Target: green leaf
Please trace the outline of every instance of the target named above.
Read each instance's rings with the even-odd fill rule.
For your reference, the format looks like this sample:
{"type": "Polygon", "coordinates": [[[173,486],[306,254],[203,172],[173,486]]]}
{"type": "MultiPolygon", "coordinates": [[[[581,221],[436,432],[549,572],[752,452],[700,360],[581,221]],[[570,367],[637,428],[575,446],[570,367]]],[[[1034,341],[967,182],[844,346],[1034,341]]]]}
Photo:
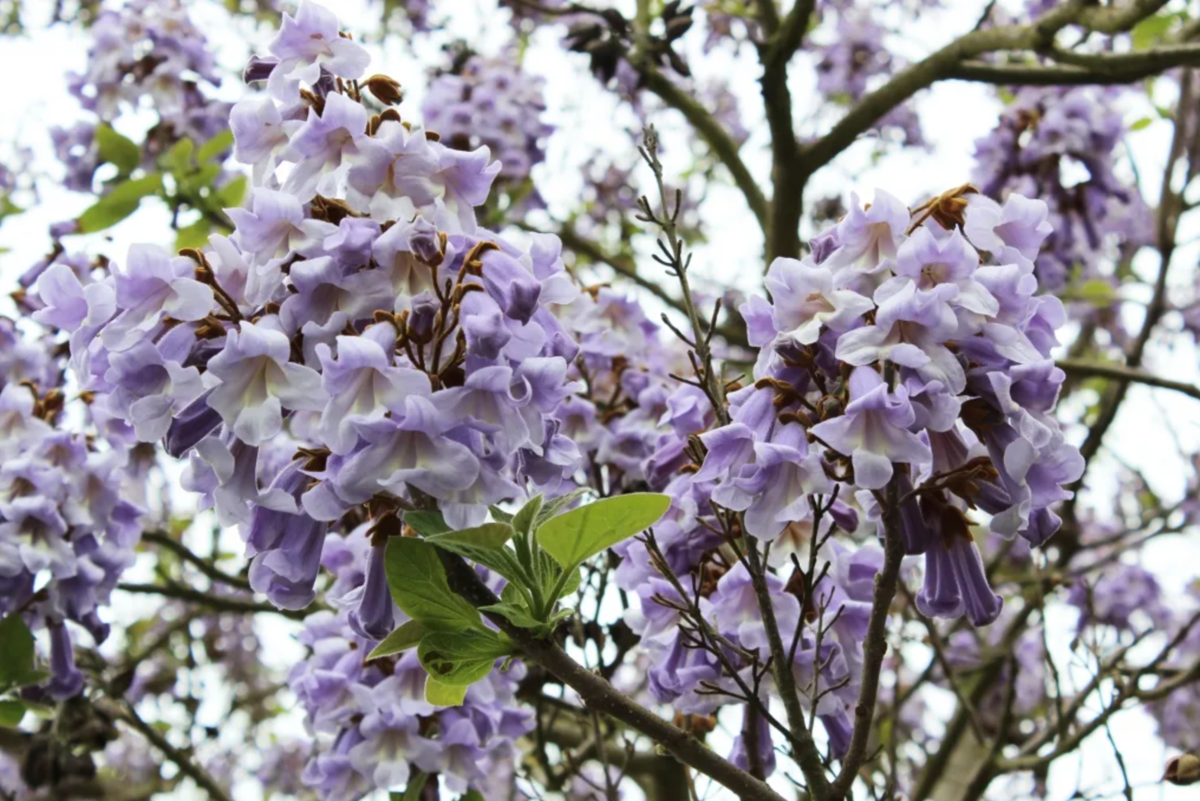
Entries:
{"type": "Polygon", "coordinates": [[[1131,132],[1143,130],[1151,125],[1153,121],[1151,117],[1143,117],[1132,124],[1129,128],[1131,132]]]}
{"type": "Polygon", "coordinates": [[[544,499],[542,495],[538,494],[531,499],[517,512],[512,522],[512,527],[517,531],[523,534],[529,534],[534,528],[535,522],[543,506],[544,499]]]}
{"type": "Polygon", "coordinates": [[[248,183],[248,178],[244,175],[239,175],[231,180],[217,191],[216,198],[221,208],[235,208],[241,205],[245,196],[248,183]]]}
{"type": "Polygon", "coordinates": [[[196,153],[196,161],[202,165],[207,163],[208,161],[231,148],[234,142],[234,136],[232,130],[224,130],[202,145],[196,153]]]}
{"type": "Polygon", "coordinates": [[[450,532],[450,528],[445,522],[440,512],[416,511],[404,513],[404,522],[423,537],[427,537],[450,532]]]}
{"type": "Polygon", "coordinates": [[[34,639],[20,614],[11,614],[0,620],[0,688],[14,687],[29,683],[28,679],[34,671],[34,639]]]}
{"type": "Polygon", "coordinates": [[[1134,50],[1145,50],[1151,48],[1167,35],[1176,20],[1186,17],[1179,12],[1165,12],[1144,19],[1133,27],[1131,34],[1131,43],[1134,50]]]}
{"type": "Polygon", "coordinates": [[[489,506],[489,510],[492,516],[496,521],[500,522],[513,523],[514,515],[506,511],[495,505],[489,506]]]}
{"type": "Polygon", "coordinates": [[[667,495],[652,493],[635,493],[600,500],[580,507],[548,520],[537,531],[537,541],[564,569],[573,569],[587,559],[644,530],[658,521],[668,509],[671,500],[667,495]]]}
{"type": "Polygon", "coordinates": [[[21,722],[25,714],[25,706],[22,702],[14,700],[0,700],[0,726],[13,728],[18,726],[21,722]]]}
{"type": "Polygon", "coordinates": [[[197,198],[202,196],[202,190],[209,187],[221,172],[221,166],[217,164],[207,164],[179,179],[179,193],[189,198],[197,198]]]}
{"type": "Polygon", "coordinates": [[[425,540],[436,546],[487,567],[505,578],[522,586],[526,586],[529,582],[526,572],[512,550],[506,547],[492,548],[459,541],[440,535],[425,540]]]}
{"type": "Polygon", "coordinates": [[[467,685],[452,685],[439,682],[430,676],[426,678],[425,693],[425,700],[435,706],[459,706],[463,703],[468,687],[467,685]]]}
{"type": "Polygon", "coordinates": [[[140,178],[127,180],[119,184],[110,192],[82,213],[78,220],[80,233],[90,233],[106,229],[130,216],[139,206],[142,199],[159,191],[162,186],[162,176],[157,172],[140,178]]]}
{"type": "Polygon", "coordinates": [[[444,569],[434,547],[419,538],[394,537],[388,543],[385,556],[385,564],[388,582],[394,600],[412,619],[420,621],[430,631],[454,632],[483,627],[479,615],[473,606],[450,589],[444,569]]]}
{"type": "Polygon", "coordinates": [[[428,629],[417,620],[411,620],[397,628],[391,633],[371,651],[367,658],[368,661],[375,659],[400,653],[418,645],[423,636],[428,633],[428,629]]]}
{"type": "Polygon", "coordinates": [[[514,527],[506,523],[487,523],[480,526],[456,531],[449,531],[438,534],[426,535],[427,541],[440,546],[442,543],[451,542],[494,550],[501,548],[511,539],[514,533],[514,527]]]}
{"type": "Polygon", "coordinates": [[[521,628],[535,629],[543,627],[543,623],[533,617],[524,605],[505,602],[478,608],[480,612],[490,612],[501,615],[514,625],[521,628]]]}
{"type": "Polygon", "coordinates": [[[160,159],[160,163],[165,169],[178,176],[184,175],[192,168],[192,156],[195,146],[193,141],[189,138],[185,137],[172,146],[160,159]]]}
{"type": "Polygon", "coordinates": [[[477,790],[471,789],[467,793],[460,797],[459,801],[486,801],[483,795],[477,790]]]}
{"type": "Polygon", "coordinates": [[[175,250],[181,250],[187,248],[200,248],[207,242],[211,229],[211,223],[208,218],[203,217],[194,223],[178,230],[176,237],[175,250]]]}
{"type": "Polygon", "coordinates": [[[423,667],[438,683],[460,686],[466,686],[485,677],[491,670],[496,660],[513,652],[511,645],[490,631],[471,630],[456,632],[434,632],[423,638],[418,648],[418,656],[423,667]]]}
{"type": "Polygon", "coordinates": [[[105,162],[110,163],[117,167],[119,175],[127,177],[140,163],[140,150],[138,145],[128,138],[118,133],[106,124],[101,124],[96,128],[95,135],[99,156],[105,162]]]}
{"type": "Polygon", "coordinates": [[[589,492],[589,488],[576,488],[546,503],[540,511],[535,522],[535,526],[539,526],[548,520],[560,514],[582,496],[589,492]]]}
{"type": "Polygon", "coordinates": [[[1107,281],[1103,279],[1092,279],[1083,283],[1078,290],[1079,297],[1098,308],[1105,308],[1112,305],[1116,298],[1116,292],[1113,286],[1107,281]]]}

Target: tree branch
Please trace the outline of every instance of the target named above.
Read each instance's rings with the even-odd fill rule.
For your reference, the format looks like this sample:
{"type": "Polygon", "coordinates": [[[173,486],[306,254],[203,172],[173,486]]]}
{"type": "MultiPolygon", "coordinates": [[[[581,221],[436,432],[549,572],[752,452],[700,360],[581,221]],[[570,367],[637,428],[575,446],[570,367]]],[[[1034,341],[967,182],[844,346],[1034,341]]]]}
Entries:
{"type": "MultiPolygon", "coordinates": [[[[898,481],[896,473],[901,468],[893,466],[894,474],[886,489],[886,507],[883,514],[885,559],[882,571],[876,576],[872,606],[864,642],[864,654],[861,684],[855,710],[855,722],[849,746],[834,786],[839,798],[848,796],[858,772],[864,761],[874,716],[883,659],[887,650],[887,620],[891,605],[897,590],[899,575],[904,556],[904,549],[898,481]]],[[[889,362],[884,370],[890,387],[894,368],[889,362]]]]}
{"type": "MultiPolygon", "coordinates": [[[[597,243],[579,234],[569,225],[564,224],[559,227],[556,233],[566,248],[595,262],[605,264],[623,277],[627,278],[648,291],[668,306],[682,313],[687,311],[683,302],[669,293],[658,283],[641,275],[633,260],[621,254],[613,254],[606,251],[597,243]]],[[[745,330],[741,326],[722,324],[716,327],[716,334],[731,344],[747,348],[748,344],[745,330]]],[[[701,320],[702,330],[707,333],[708,325],[706,320],[701,320]]],[[[520,226],[528,230],[536,230],[527,226],[520,226]]]]}
{"type": "Polygon", "coordinates": [[[205,561],[181,543],[173,539],[163,532],[156,531],[144,532],[142,536],[143,541],[149,542],[169,550],[186,562],[194,567],[211,580],[248,592],[252,592],[249,582],[239,577],[228,574],[205,561]]]}
{"type": "Polygon", "coordinates": [[[1141,384],[1174,391],[1200,400],[1200,387],[1192,384],[1159,377],[1127,365],[1097,363],[1073,359],[1063,359],[1056,362],[1058,366],[1070,375],[1086,377],[1091,376],[1141,384]]]}
{"type": "MultiPolygon", "coordinates": [[[[1067,25],[1078,24],[1089,30],[1104,33],[1114,33],[1127,30],[1166,4],[1160,0],[1137,0],[1121,7],[1093,8],[1078,0],[1068,0],[1029,24],[980,29],[966,33],[924,59],[899,72],[883,85],[866,96],[825,135],[811,143],[802,152],[806,177],[832,160],[891,110],[937,81],[956,77],[969,80],[1027,78],[1036,83],[1047,83],[1049,77],[1039,72],[1028,72],[1047,68],[987,67],[971,60],[987,53],[1002,51],[1046,52],[1052,48],[1055,35],[1067,25]]],[[[1141,77],[1181,63],[1191,63],[1194,53],[1176,46],[1168,46],[1157,50],[1083,57],[1091,60],[1088,67],[1076,67],[1097,75],[1097,83],[1113,82],[1144,69],[1141,77]]],[[[1082,76],[1073,71],[1056,68],[1072,82],[1082,82],[1082,76]]]]}
{"type": "Polygon", "coordinates": [[[272,613],[298,620],[302,619],[313,612],[315,608],[303,610],[288,610],[280,609],[268,603],[261,603],[207,593],[172,584],[166,585],[130,583],[118,583],[117,589],[127,592],[139,594],[151,594],[183,601],[207,607],[219,612],[246,613],[272,613]]]}
{"type": "Polygon", "coordinates": [[[771,137],[773,197],[765,252],[768,264],[779,256],[796,258],[800,256],[799,222],[803,207],[802,194],[804,183],[800,147],[795,134],[787,68],[792,56],[800,46],[814,5],[813,0],[798,0],[760,52],[763,74],[759,80],[771,137]]]}
{"type": "Polygon", "coordinates": [[[232,801],[231,797],[219,786],[209,773],[194,762],[185,754],[174,746],[156,729],[141,718],[130,703],[97,702],[97,705],[113,716],[122,720],[136,730],[178,767],[181,772],[192,779],[216,801],[232,801]]]}

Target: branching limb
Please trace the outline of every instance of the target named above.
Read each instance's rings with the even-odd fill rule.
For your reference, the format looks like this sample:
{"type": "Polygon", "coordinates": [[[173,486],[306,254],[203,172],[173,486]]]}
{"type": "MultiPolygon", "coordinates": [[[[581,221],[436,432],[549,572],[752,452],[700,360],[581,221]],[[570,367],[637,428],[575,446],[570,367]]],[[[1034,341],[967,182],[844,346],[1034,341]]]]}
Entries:
{"type": "Polygon", "coordinates": [[[1142,384],[1148,386],[1171,390],[1200,400],[1200,387],[1186,382],[1182,382],[1156,376],[1130,366],[1117,364],[1104,364],[1072,359],[1058,360],[1057,365],[1070,375],[1092,376],[1142,384]]]}
{"type": "Polygon", "coordinates": [[[239,577],[224,572],[198,556],[180,542],[172,538],[163,532],[153,531],[143,533],[142,540],[167,549],[198,570],[212,581],[224,584],[246,592],[252,592],[249,582],[239,577]]]}
{"type": "Polygon", "coordinates": [[[1088,63],[1073,68],[1013,67],[987,66],[975,60],[984,54],[1005,51],[1030,54],[1063,54],[1052,49],[1055,35],[1067,25],[1079,25],[1089,31],[1111,34],[1126,31],[1164,6],[1163,0],[1138,0],[1118,6],[1092,7],[1078,0],[1068,0],[1029,24],[977,29],[963,35],[927,57],[896,74],[885,84],[866,96],[827,133],[802,151],[805,178],[828,163],[890,111],[933,83],[950,78],[1011,83],[1022,77],[1036,84],[1059,83],[1038,70],[1051,69],[1067,83],[1107,83],[1132,81],[1171,67],[1193,63],[1197,54],[1185,46],[1170,46],[1131,53],[1063,57],[1088,63]],[[1079,70],[1095,77],[1095,81],[1085,81],[1079,70]]]}
{"type": "MultiPolygon", "coordinates": [[[[887,486],[883,517],[885,539],[884,543],[885,557],[882,571],[876,576],[872,606],[865,637],[862,679],[855,710],[855,722],[850,744],[834,787],[838,799],[850,795],[853,783],[867,755],[867,747],[872,728],[883,659],[887,650],[887,618],[897,589],[904,552],[898,477],[894,474],[887,486]]],[[[889,363],[885,368],[886,383],[892,384],[894,367],[889,363]]],[[[898,472],[901,466],[894,466],[893,470],[898,472]]]]}
{"type": "Polygon", "coordinates": [[[211,775],[181,751],[175,747],[153,726],[145,722],[138,714],[132,705],[126,702],[120,703],[102,701],[97,704],[115,718],[119,718],[142,735],[153,745],[185,775],[192,779],[215,801],[232,801],[231,797],[217,783],[211,775]]]}
{"type": "Polygon", "coordinates": [[[216,595],[173,584],[160,585],[154,584],[119,583],[117,589],[132,593],[157,595],[204,606],[218,612],[249,613],[272,613],[299,620],[312,613],[315,609],[299,610],[282,610],[270,604],[216,595]]]}

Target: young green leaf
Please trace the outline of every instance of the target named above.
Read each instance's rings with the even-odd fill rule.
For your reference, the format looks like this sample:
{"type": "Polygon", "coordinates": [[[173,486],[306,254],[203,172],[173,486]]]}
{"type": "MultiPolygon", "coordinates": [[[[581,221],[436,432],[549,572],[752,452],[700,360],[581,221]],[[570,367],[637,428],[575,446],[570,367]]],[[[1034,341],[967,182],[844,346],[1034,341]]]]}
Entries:
{"type": "Polygon", "coordinates": [[[179,176],[185,175],[192,168],[192,157],[195,145],[192,139],[186,137],[175,143],[160,159],[160,164],[174,175],[179,176]]]}
{"type": "Polygon", "coordinates": [[[434,547],[419,538],[394,537],[388,542],[385,555],[385,568],[393,599],[412,619],[420,621],[428,630],[454,632],[483,627],[478,613],[473,606],[450,589],[444,569],[434,547]]]}
{"type": "Polygon", "coordinates": [[[244,175],[239,175],[228,182],[217,191],[216,196],[221,208],[228,208],[240,206],[245,196],[248,183],[248,178],[244,175]]]}
{"type": "Polygon", "coordinates": [[[668,509],[671,499],[666,495],[651,493],[636,493],[604,499],[582,506],[546,521],[537,531],[537,541],[564,569],[573,569],[587,559],[644,530],[658,521],[668,509]]]}
{"type": "Polygon", "coordinates": [[[106,229],[130,216],[139,206],[142,199],[159,191],[162,186],[162,176],[157,172],[143,177],[124,181],[82,213],[78,219],[79,233],[90,233],[106,229]]]}
{"type": "Polygon", "coordinates": [[[506,511],[495,505],[489,505],[489,511],[494,519],[499,522],[513,523],[514,515],[506,511]]]}
{"type": "Polygon", "coordinates": [[[493,550],[501,548],[511,539],[514,533],[514,527],[506,523],[488,523],[472,528],[435,534],[426,534],[427,541],[440,545],[447,542],[453,542],[493,550]]]}
{"type": "Polygon", "coordinates": [[[140,164],[140,150],[137,144],[128,138],[118,133],[106,124],[100,124],[95,131],[95,136],[99,157],[105,162],[110,163],[117,167],[119,176],[127,176],[140,164]]]}
{"type": "Polygon", "coordinates": [[[26,708],[22,702],[15,700],[0,700],[0,726],[9,727],[17,727],[21,722],[25,714],[26,708]]]}
{"type": "Polygon", "coordinates": [[[212,225],[207,217],[202,217],[192,224],[179,229],[176,236],[175,249],[180,250],[190,248],[201,248],[208,240],[212,225]]]}
{"type": "Polygon", "coordinates": [[[513,527],[518,532],[525,534],[530,533],[542,508],[544,499],[542,495],[538,494],[531,499],[517,512],[512,522],[513,527]]]}
{"type": "Polygon", "coordinates": [[[425,700],[435,706],[460,706],[463,702],[468,689],[468,685],[452,685],[439,682],[430,676],[426,678],[425,693],[425,700]]]}
{"type": "Polygon", "coordinates": [[[590,491],[588,488],[576,488],[544,504],[539,512],[535,521],[535,528],[540,526],[548,520],[560,514],[567,508],[590,491]]]}
{"type": "Polygon", "coordinates": [[[367,661],[396,654],[417,646],[422,638],[429,630],[417,620],[410,620],[393,631],[371,651],[367,658],[367,661]]]}
{"type": "Polygon", "coordinates": [[[461,686],[469,685],[485,677],[491,671],[496,659],[512,653],[511,645],[492,632],[473,630],[456,632],[434,632],[423,638],[418,648],[418,656],[423,667],[438,683],[461,686]]]}
{"type": "Polygon", "coordinates": [[[514,625],[520,628],[537,629],[543,626],[542,622],[534,618],[524,605],[512,603],[500,603],[478,608],[482,612],[490,612],[501,615],[514,625]]]}
{"type": "Polygon", "coordinates": [[[0,688],[23,686],[34,671],[34,639],[20,614],[11,614],[0,620],[0,688]]]}
{"type": "Polygon", "coordinates": [[[404,514],[404,522],[421,536],[427,537],[450,532],[450,528],[445,522],[441,513],[434,511],[413,511],[404,514]]]}
{"type": "Polygon", "coordinates": [[[231,149],[234,143],[233,131],[228,129],[221,132],[203,144],[196,152],[196,159],[199,164],[203,165],[216,156],[227,150],[231,149]]]}
{"type": "Polygon", "coordinates": [[[511,549],[506,547],[492,548],[461,541],[444,535],[427,538],[426,542],[482,565],[499,574],[511,582],[523,587],[527,586],[530,582],[524,569],[511,549]]]}

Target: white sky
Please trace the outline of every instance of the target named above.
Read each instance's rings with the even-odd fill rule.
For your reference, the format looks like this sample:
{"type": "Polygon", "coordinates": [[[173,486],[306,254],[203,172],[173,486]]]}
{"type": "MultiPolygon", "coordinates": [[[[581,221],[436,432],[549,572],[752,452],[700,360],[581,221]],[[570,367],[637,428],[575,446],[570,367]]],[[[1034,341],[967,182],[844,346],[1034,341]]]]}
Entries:
{"type": "MultiPolygon", "coordinates": [[[[805,199],[856,191],[867,199],[877,186],[910,201],[964,182],[971,174],[973,141],[994,127],[1000,105],[985,86],[948,82],[922,94],[916,102],[931,149],[871,160],[872,143],[860,143],[812,180],[805,199]]],[[[596,147],[635,158],[627,130],[636,124],[632,115],[585,75],[579,57],[564,56],[551,31],[539,31],[525,57],[528,68],[547,77],[548,119],[566,133],[552,138],[547,161],[535,173],[553,214],[564,215],[577,197],[581,183],[577,166],[596,147]]],[[[86,117],[64,87],[63,72],[85,68],[87,40],[80,32],[63,26],[41,31],[37,20],[53,3],[26,2],[30,34],[0,39],[0,67],[6,76],[4,113],[0,114],[0,161],[6,160],[10,141],[35,148],[38,166],[52,177],[59,174],[46,130],[86,117]]],[[[448,34],[421,41],[415,52],[396,36],[380,47],[377,38],[378,2],[343,0],[327,4],[338,12],[344,27],[360,32],[376,58],[371,69],[397,76],[408,94],[401,111],[416,116],[425,83],[425,65],[440,63],[438,46],[457,36],[468,40],[480,52],[495,53],[509,34],[490,1],[444,0],[438,7],[452,11],[448,34]]],[[[1174,437],[1194,449],[1200,444],[1200,405],[1170,392],[1134,387],[1106,441],[1125,461],[1142,469],[1166,499],[1179,498],[1189,474],[1176,455],[1174,437]]],[[[761,237],[737,190],[725,184],[712,189],[702,210],[708,242],[696,249],[695,272],[719,282],[752,291],[761,272],[761,237]]],[[[41,206],[0,226],[0,290],[10,291],[17,276],[49,249],[48,224],[75,216],[90,203],[87,197],[68,193],[43,180],[41,206]]],[[[741,99],[746,126],[753,134],[741,154],[765,186],[769,170],[768,137],[755,82],[758,72],[749,47],[736,58],[722,52],[703,57],[697,46],[689,61],[701,84],[709,76],[727,77],[741,99]]],[[[1158,784],[1166,756],[1150,721],[1138,711],[1118,716],[1112,731],[1126,758],[1138,801],[1187,799],[1195,793],[1158,784]]],[[[234,100],[244,90],[236,75],[255,42],[260,51],[272,32],[241,19],[234,24],[212,0],[195,0],[190,5],[232,74],[220,94],[234,100]]],[[[984,2],[949,2],[949,10],[930,14],[888,43],[895,52],[917,59],[974,25],[984,2]]],[[[133,241],[171,242],[166,209],[150,204],[106,235],[68,243],[120,259],[133,241]]],[[[1073,791],[1080,766],[1090,787],[1109,779],[1107,787],[1119,796],[1116,767],[1102,734],[1075,756],[1064,759],[1052,778],[1055,799],[1066,799],[1073,791]]],[[[1200,546],[1192,536],[1158,541],[1145,551],[1145,560],[1174,592],[1196,577],[1200,546]]],[[[1170,129],[1158,121],[1129,137],[1147,198],[1155,199],[1170,129]]],[[[1176,379],[1197,380],[1197,352],[1189,342],[1151,350],[1146,368],[1176,379]]],[[[812,71],[796,63],[791,81],[800,131],[817,131],[829,121],[816,117],[809,101],[817,95],[812,71]]],[[[672,112],[652,119],[667,135],[667,172],[682,173],[692,160],[678,137],[682,120],[672,112]]],[[[287,634],[293,627],[281,625],[264,629],[271,660],[284,667],[300,653],[287,634]]],[[[1195,285],[1197,246],[1177,252],[1172,284],[1178,288],[1195,285]]],[[[1060,644],[1059,663],[1064,664],[1074,616],[1066,612],[1052,620],[1051,642],[1060,644]]],[[[144,613],[147,598],[123,598],[114,605],[117,617],[144,613]]],[[[1116,478],[1111,467],[1090,473],[1098,493],[1112,492],[1116,478]]],[[[121,118],[117,129],[136,136],[148,124],[149,116],[121,118]]],[[[1123,109],[1130,121],[1154,114],[1144,100],[1123,109]]],[[[1140,275],[1152,276],[1157,260],[1148,255],[1137,262],[1140,275]]],[[[238,786],[237,798],[257,798],[254,787],[238,786]]],[[[1195,224],[1186,227],[1182,240],[1196,235],[1195,224]]],[[[234,534],[225,546],[235,550],[240,544],[234,534]]],[[[649,172],[643,168],[638,177],[649,187],[649,172]]],[[[641,263],[648,271],[656,267],[646,257],[641,263]]]]}

